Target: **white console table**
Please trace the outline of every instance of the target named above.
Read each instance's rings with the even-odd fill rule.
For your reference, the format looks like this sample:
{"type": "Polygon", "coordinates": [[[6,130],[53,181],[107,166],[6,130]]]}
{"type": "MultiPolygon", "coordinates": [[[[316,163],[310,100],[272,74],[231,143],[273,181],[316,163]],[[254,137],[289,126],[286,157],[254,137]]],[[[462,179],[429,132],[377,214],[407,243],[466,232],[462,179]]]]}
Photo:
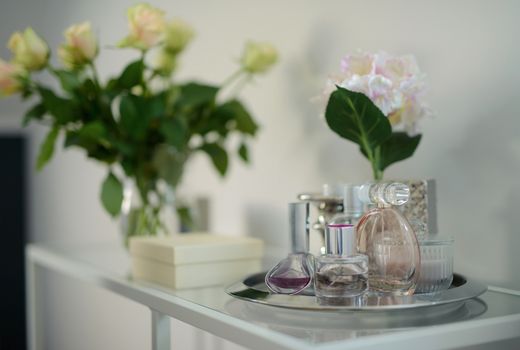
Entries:
{"type": "Polygon", "coordinates": [[[45,340],[42,328],[41,307],[37,304],[39,289],[36,276],[44,268],[113,292],[150,308],[152,315],[152,350],[170,349],[170,332],[169,317],[174,318],[223,338],[252,349],[296,349],[301,350],[314,349],[323,350],[346,349],[406,349],[416,347],[422,350],[445,349],[467,346],[505,339],[520,337],[520,292],[492,287],[478,299],[473,299],[452,313],[426,318],[418,310],[404,317],[364,313],[313,312],[283,309],[253,304],[230,297],[224,291],[224,286],[189,290],[170,290],[130,279],[129,258],[121,246],[99,245],[73,248],[30,244],[26,249],[28,325],[30,350],[40,350],[44,348],[45,340]]]}

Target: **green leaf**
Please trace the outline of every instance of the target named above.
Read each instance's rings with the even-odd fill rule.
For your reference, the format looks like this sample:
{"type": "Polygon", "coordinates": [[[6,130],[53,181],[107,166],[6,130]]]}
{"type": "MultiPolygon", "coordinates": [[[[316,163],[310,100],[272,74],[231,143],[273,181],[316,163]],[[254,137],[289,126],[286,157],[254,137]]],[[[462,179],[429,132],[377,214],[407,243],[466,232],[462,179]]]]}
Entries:
{"type": "Polygon", "coordinates": [[[143,60],[140,59],[129,64],[123,71],[118,80],[117,84],[119,88],[124,89],[130,89],[135,86],[141,84],[144,70],[145,66],[143,60]]]}
{"type": "Polygon", "coordinates": [[[111,142],[114,146],[121,154],[126,156],[130,156],[130,157],[134,155],[139,147],[140,146],[130,142],[128,142],[114,138],[111,142]]]}
{"type": "Polygon", "coordinates": [[[200,147],[201,150],[208,154],[213,164],[221,176],[225,176],[228,168],[228,156],[226,150],[216,143],[207,143],[200,147]]]}
{"type": "Polygon", "coordinates": [[[238,152],[239,156],[245,163],[249,163],[249,153],[247,145],[245,143],[241,143],[241,144],[238,149],[238,152]]]}
{"type": "Polygon", "coordinates": [[[181,86],[180,94],[177,100],[178,104],[185,107],[190,107],[190,108],[214,102],[219,89],[218,87],[214,86],[200,84],[198,83],[191,82],[181,86]]]}
{"type": "Polygon", "coordinates": [[[25,115],[22,124],[25,127],[30,121],[35,119],[37,120],[41,120],[47,111],[43,103],[38,103],[28,110],[25,115]]]}
{"type": "Polygon", "coordinates": [[[160,133],[163,135],[167,143],[173,146],[178,150],[184,149],[186,145],[187,139],[186,135],[187,131],[186,125],[178,118],[172,119],[163,119],[159,128],[160,133]]]}
{"type": "Polygon", "coordinates": [[[85,139],[98,140],[105,137],[106,135],[106,129],[104,124],[100,121],[94,121],[87,124],[86,124],[80,129],[79,134],[81,137],[85,139]]]}
{"type": "Polygon", "coordinates": [[[157,147],[152,162],[160,177],[173,187],[176,187],[180,181],[183,173],[184,165],[186,160],[186,156],[173,148],[167,145],[162,145],[157,147]]]}
{"type": "Polygon", "coordinates": [[[111,98],[111,99],[115,97],[120,91],[119,83],[119,79],[115,78],[112,78],[106,83],[105,94],[111,98]]]}
{"type": "Polygon", "coordinates": [[[26,86],[25,88],[24,86],[21,92],[21,97],[23,101],[25,101],[30,97],[32,96],[33,92],[26,86]]]}
{"type": "Polygon", "coordinates": [[[81,83],[77,74],[73,72],[62,70],[56,70],[54,72],[60,81],[61,85],[64,90],[68,92],[72,92],[80,87],[81,83]]]}
{"type": "Polygon", "coordinates": [[[54,126],[49,132],[43,142],[41,146],[37,159],[37,170],[41,170],[48,162],[52,157],[54,150],[56,140],[59,134],[59,126],[54,126]]]}
{"type": "Polygon", "coordinates": [[[81,94],[87,95],[88,96],[92,96],[97,94],[99,89],[95,82],[91,79],[85,79],[85,80],[78,88],[81,94]]]}
{"type": "Polygon", "coordinates": [[[136,140],[143,140],[148,130],[149,119],[146,110],[146,104],[143,97],[141,97],[130,95],[126,95],[121,98],[119,109],[120,111],[120,120],[119,122],[122,130],[136,140]]]}
{"type": "Polygon", "coordinates": [[[102,184],[101,195],[101,199],[103,206],[108,213],[113,217],[117,216],[120,211],[123,198],[123,187],[121,183],[117,177],[110,171],[108,175],[102,184]]]}
{"type": "Polygon", "coordinates": [[[258,126],[250,114],[240,102],[236,100],[232,100],[221,105],[216,108],[213,114],[213,118],[217,118],[221,124],[221,125],[225,125],[229,120],[235,120],[235,129],[245,134],[250,134],[248,135],[254,136],[258,130],[258,126]]]}
{"type": "Polygon", "coordinates": [[[126,95],[121,98],[119,109],[120,113],[122,119],[127,117],[130,121],[139,117],[139,113],[136,105],[134,96],[130,95],[126,95]]]}
{"type": "Polygon", "coordinates": [[[331,95],[328,102],[325,115],[328,126],[340,136],[356,143],[366,150],[373,153],[376,147],[380,145],[391,136],[392,131],[391,126],[388,120],[375,104],[364,94],[338,87],[331,95]]]}
{"type": "Polygon", "coordinates": [[[169,91],[165,91],[146,99],[146,105],[147,103],[146,110],[147,114],[152,118],[158,118],[164,116],[166,109],[166,105],[169,95],[169,91]]]}
{"type": "MultiPolygon", "coordinates": [[[[106,153],[106,150],[101,150],[100,147],[104,148],[108,146],[108,140],[106,140],[106,129],[104,124],[100,121],[94,121],[84,125],[83,127],[76,131],[67,131],[64,147],[79,146],[85,149],[91,157],[99,159],[96,155],[97,152],[106,153]]],[[[102,154],[104,159],[107,155],[106,154],[102,154]]]]}
{"type": "Polygon", "coordinates": [[[385,169],[390,165],[394,163],[411,157],[414,153],[420,142],[422,134],[411,137],[404,132],[395,132],[385,142],[380,145],[380,158],[379,167],[381,171],[385,169]]]}
{"type": "Polygon", "coordinates": [[[118,160],[119,155],[116,149],[114,149],[108,140],[103,137],[97,138],[88,134],[94,131],[80,129],[80,131],[67,131],[65,140],[64,147],[76,146],[82,148],[86,151],[88,157],[95,159],[108,164],[111,164],[118,160]]]}
{"type": "Polygon", "coordinates": [[[228,108],[233,111],[235,119],[237,123],[236,126],[237,130],[250,135],[254,136],[258,130],[258,126],[250,114],[240,102],[236,101],[231,101],[228,108]]]}
{"type": "Polygon", "coordinates": [[[41,96],[44,106],[51,115],[54,116],[57,122],[62,125],[79,119],[80,111],[76,100],[63,98],[58,96],[51,90],[43,87],[39,87],[38,90],[41,96]]]}
{"type": "Polygon", "coordinates": [[[120,162],[126,176],[129,177],[134,175],[135,173],[135,167],[133,162],[131,158],[125,157],[123,157],[123,158],[120,162]]]}

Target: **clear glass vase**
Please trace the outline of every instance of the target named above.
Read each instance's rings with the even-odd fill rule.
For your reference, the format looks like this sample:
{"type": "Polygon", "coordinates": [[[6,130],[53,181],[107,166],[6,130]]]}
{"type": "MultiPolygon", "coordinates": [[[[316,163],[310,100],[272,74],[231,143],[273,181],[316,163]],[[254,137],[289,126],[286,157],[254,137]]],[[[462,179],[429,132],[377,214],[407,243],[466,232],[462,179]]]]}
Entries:
{"type": "Polygon", "coordinates": [[[126,247],[128,246],[129,240],[132,236],[165,235],[171,234],[179,232],[179,222],[175,200],[175,188],[161,183],[155,196],[149,196],[146,202],[143,200],[133,180],[127,179],[124,185],[123,200],[121,209],[120,224],[121,233],[126,247]]]}
{"type": "Polygon", "coordinates": [[[399,295],[410,295],[414,293],[419,275],[420,269],[420,252],[418,243],[415,233],[406,218],[392,207],[378,207],[365,214],[358,224],[357,229],[358,251],[362,254],[366,254],[369,258],[369,287],[371,291],[399,295]]]}

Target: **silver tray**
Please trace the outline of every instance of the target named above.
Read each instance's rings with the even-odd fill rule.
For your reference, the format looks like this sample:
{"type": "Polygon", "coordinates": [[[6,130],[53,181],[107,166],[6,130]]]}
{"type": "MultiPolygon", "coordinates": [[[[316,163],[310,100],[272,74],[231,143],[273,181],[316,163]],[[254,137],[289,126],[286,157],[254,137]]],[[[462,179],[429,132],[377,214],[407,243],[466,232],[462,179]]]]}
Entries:
{"type": "Polygon", "coordinates": [[[487,286],[455,273],[452,284],[447,290],[431,294],[417,294],[410,296],[377,295],[369,293],[359,297],[338,299],[320,300],[314,296],[314,292],[311,287],[297,295],[270,294],[264,282],[266,272],[252,275],[226,289],[226,293],[236,298],[255,303],[284,308],[311,310],[329,311],[395,311],[409,309],[432,307],[441,305],[454,304],[451,306],[457,306],[469,299],[475,298],[487,291],[487,286]]]}

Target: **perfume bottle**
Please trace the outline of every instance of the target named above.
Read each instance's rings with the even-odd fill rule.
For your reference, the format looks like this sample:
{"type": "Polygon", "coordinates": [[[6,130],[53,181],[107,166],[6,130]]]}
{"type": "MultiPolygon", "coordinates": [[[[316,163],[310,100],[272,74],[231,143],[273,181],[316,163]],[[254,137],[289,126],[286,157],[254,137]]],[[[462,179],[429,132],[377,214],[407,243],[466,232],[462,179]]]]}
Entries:
{"type": "Polygon", "coordinates": [[[340,192],[342,193],[343,203],[343,211],[332,218],[328,223],[341,224],[349,224],[356,225],[364,213],[365,203],[361,200],[359,195],[360,185],[350,184],[342,184],[340,192]]]}
{"type": "Polygon", "coordinates": [[[353,224],[328,224],[326,231],[326,254],[316,258],[316,269],[314,283],[315,294],[319,299],[354,297],[363,294],[368,288],[368,256],[361,254],[357,254],[355,231],[353,224]]]}
{"type": "Polygon", "coordinates": [[[420,270],[420,249],[415,233],[406,218],[392,206],[406,203],[409,196],[409,190],[406,185],[399,183],[372,183],[361,186],[359,192],[360,199],[369,205],[376,205],[376,207],[365,214],[357,225],[357,246],[359,252],[368,256],[369,260],[369,284],[371,292],[388,293],[396,295],[410,295],[414,293],[420,270]]]}
{"type": "Polygon", "coordinates": [[[265,284],[271,292],[281,294],[296,294],[302,291],[311,285],[314,268],[314,256],[308,253],[309,243],[309,202],[289,203],[292,252],[266,273],[265,280],[265,284]]]}

